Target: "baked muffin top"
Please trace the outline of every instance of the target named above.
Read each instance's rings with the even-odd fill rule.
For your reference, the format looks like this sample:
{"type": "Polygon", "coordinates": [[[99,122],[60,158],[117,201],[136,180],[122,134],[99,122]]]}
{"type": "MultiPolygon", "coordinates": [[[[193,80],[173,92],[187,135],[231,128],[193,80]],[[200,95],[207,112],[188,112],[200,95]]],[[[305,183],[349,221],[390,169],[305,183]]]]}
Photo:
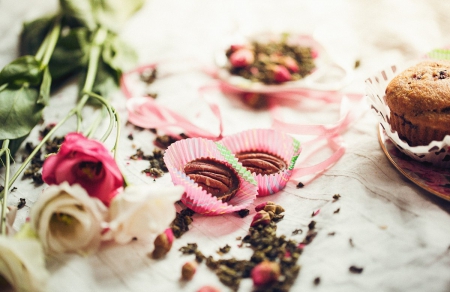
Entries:
{"type": "Polygon", "coordinates": [[[440,122],[450,123],[450,61],[442,60],[422,61],[416,65],[409,68],[398,75],[389,83],[386,89],[386,101],[390,109],[396,114],[405,117],[408,121],[432,122],[436,122],[438,117],[440,122]]]}

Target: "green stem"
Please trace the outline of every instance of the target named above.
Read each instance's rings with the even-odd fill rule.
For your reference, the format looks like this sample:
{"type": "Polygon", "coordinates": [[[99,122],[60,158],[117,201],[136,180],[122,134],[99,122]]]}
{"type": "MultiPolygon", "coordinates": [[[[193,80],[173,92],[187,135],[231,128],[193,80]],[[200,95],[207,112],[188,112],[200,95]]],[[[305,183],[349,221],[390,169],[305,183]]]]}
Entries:
{"type": "MultiPolygon", "coordinates": [[[[115,123],[115,116],[114,111],[108,101],[101,96],[92,92],[85,92],[87,95],[96,99],[105,106],[105,107],[108,112],[110,118],[110,122],[108,126],[108,128],[106,132],[100,140],[102,142],[104,142],[109,136],[112,131],[113,128],[115,123]]],[[[116,137],[116,141],[118,138],[119,137],[116,137]]]]}
{"type": "MultiPolygon", "coordinates": [[[[29,155],[16,172],[9,182],[10,185],[12,185],[21,173],[36,154],[45,144],[54,132],[64,124],[70,117],[76,113],[76,109],[72,109],[66,116],[66,117],[54,126],[48,133],[40,142],[29,155]]],[[[3,195],[4,190],[0,195],[0,199],[1,199],[3,195]]]]}
{"type": "Polygon", "coordinates": [[[1,234],[5,235],[6,233],[6,224],[7,202],[7,198],[10,186],[9,180],[10,168],[10,158],[9,143],[10,141],[11,140],[7,139],[3,141],[1,150],[2,154],[5,153],[6,161],[5,172],[4,193],[2,201],[2,207],[1,228],[1,234]]]}
{"type": "Polygon", "coordinates": [[[88,129],[84,132],[84,136],[88,138],[91,138],[95,132],[101,122],[105,116],[106,111],[102,108],[103,109],[99,112],[98,112],[97,116],[88,129]]]}
{"type": "Polygon", "coordinates": [[[101,48],[108,35],[108,31],[104,28],[100,27],[96,32],[94,37],[92,46],[90,50],[88,68],[86,79],[83,87],[82,92],[84,93],[79,102],[77,107],[79,113],[89,98],[89,94],[85,92],[91,92],[94,84],[101,52],[101,48]]]}
{"type": "Polygon", "coordinates": [[[37,60],[41,61],[41,69],[45,68],[48,64],[55,48],[61,31],[61,19],[60,17],[56,17],[53,25],[52,28],[41,45],[38,51],[35,56],[37,60]]]}

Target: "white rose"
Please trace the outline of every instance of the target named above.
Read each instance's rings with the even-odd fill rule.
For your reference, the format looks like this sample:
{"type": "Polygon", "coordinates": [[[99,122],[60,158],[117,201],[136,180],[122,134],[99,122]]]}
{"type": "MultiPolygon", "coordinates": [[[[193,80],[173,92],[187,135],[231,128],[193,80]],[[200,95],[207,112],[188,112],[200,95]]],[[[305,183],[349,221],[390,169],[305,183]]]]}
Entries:
{"type": "Polygon", "coordinates": [[[97,250],[101,242],[101,235],[103,222],[107,213],[107,209],[98,199],[90,197],[86,191],[81,186],[77,184],[70,186],[66,181],[58,185],[53,185],[45,189],[31,209],[30,220],[31,225],[37,234],[43,245],[45,251],[50,254],[54,254],[68,252],[89,253],[97,250]]]}
{"type": "Polygon", "coordinates": [[[16,291],[46,291],[46,283],[49,277],[49,273],[45,268],[44,254],[41,244],[35,239],[17,239],[13,237],[0,236],[0,290],[3,291],[7,286],[11,286],[16,291]],[[3,279],[8,283],[1,283],[3,279]]]}
{"type": "Polygon", "coordinates": [[[117,242],[123,244],[130,242],[133,238],[153,242],[155,238],[167,228],[176,216],[176,211],[174,203],[179,200],[184,192],[184,186],[159,187],[154,185],[142,185],[140,186],[129,186],[112,200],[109,211],[110,216],[109,231],[104,238],[109,239],[113,239],[117,242]]]}

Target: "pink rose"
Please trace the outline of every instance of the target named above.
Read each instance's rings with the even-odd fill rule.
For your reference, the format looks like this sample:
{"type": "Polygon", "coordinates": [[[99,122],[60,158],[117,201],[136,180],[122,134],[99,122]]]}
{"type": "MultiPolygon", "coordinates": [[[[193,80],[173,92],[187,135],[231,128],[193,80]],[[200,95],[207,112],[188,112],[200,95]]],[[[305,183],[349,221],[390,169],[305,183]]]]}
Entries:
{"type": "Polygon", "coordinates": [[[110,153],[103,144],[95,140],[89,139],[78,133],[71,133],[65,136],[65,140],[61,146],[59,152],[55,155],[49,156],[45,161],[43,166],[42,177],[45,182],[50,185],[59,184],[66,181],[71,185],[77,183],[81,185],[88,193],[92,197],[100,199],[104,204],[109,205],[110,200],[117,194],[117,190],[123,186],[123,178],[117,165],[110,153]]]}
{"type": "Polygon", "coordinates": [[[250,50],[245,48],[243,48],[238,50],[231,54],[229,59],[232,66],[235,67],[244,67],[249,65],[253,63],[254,61],[254,56],[253,51],[250,50]]]}

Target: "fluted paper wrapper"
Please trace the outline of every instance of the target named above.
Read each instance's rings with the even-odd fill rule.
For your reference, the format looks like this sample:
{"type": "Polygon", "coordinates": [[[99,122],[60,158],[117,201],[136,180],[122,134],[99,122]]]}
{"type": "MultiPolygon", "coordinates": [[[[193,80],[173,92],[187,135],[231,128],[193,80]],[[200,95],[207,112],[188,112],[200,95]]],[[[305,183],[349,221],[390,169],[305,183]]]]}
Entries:
{"type": "Polygon", "coordinates": [[[256,174],[256,180],[258,184],[258,196],[264,196],[271,195],[283,189],[289,180],[296,161],[301,151],[300,142],[288,135],[282,132],[268,129],[252,129],[229,136],[219,141],[232,152],[236,153],[254,151],[261,151],[277,155],[285,161],[288,167],[285,170],[278,173],[268,175],[256,174]]]}
{"type": "Polygon", "coordinates": [[[166,151],[164,156],[164,160],[171,176],[172,180],[175,185],[181,185],[185,187],[185,192],[182,197],[181,200],[187,207],[198,213],[206,215],[218,215],[238,211],[247,207],[255,200],[257,193],[257,185],[254,176],[245,168],[240,164],[231,152],[221,144],[202,138],[191,138],[178,141],[172,144],[166,151]],[[221,162],[233,168],[238,175],[240,182],[238,190],[233,198],[227,202],[223,202],[205,191],[185,174],[184,167],[187,163],[199,158],[210,158],[221,162]]]}
{"type": "Polygon", "coordinates": [[[367,79],[366,82],[366,93],[370,105],[379,118],[380,123],[387,135],[400,151],[412,158],[418,161],[431,164],[439,167],[448,168],[450,167],[450,135],[445,136],[442,141],[432,141],[429,145],[419,146],[409,146],[409,144],[401,139],[396,131],[392,130],[390,115],[390,110],[386,102],[385,92],[388,84],[395,76],[412,66],[421,61],[422,60],[419,60],[401,65],[394,65],[382,71],[378,74],[367,79]]]}

